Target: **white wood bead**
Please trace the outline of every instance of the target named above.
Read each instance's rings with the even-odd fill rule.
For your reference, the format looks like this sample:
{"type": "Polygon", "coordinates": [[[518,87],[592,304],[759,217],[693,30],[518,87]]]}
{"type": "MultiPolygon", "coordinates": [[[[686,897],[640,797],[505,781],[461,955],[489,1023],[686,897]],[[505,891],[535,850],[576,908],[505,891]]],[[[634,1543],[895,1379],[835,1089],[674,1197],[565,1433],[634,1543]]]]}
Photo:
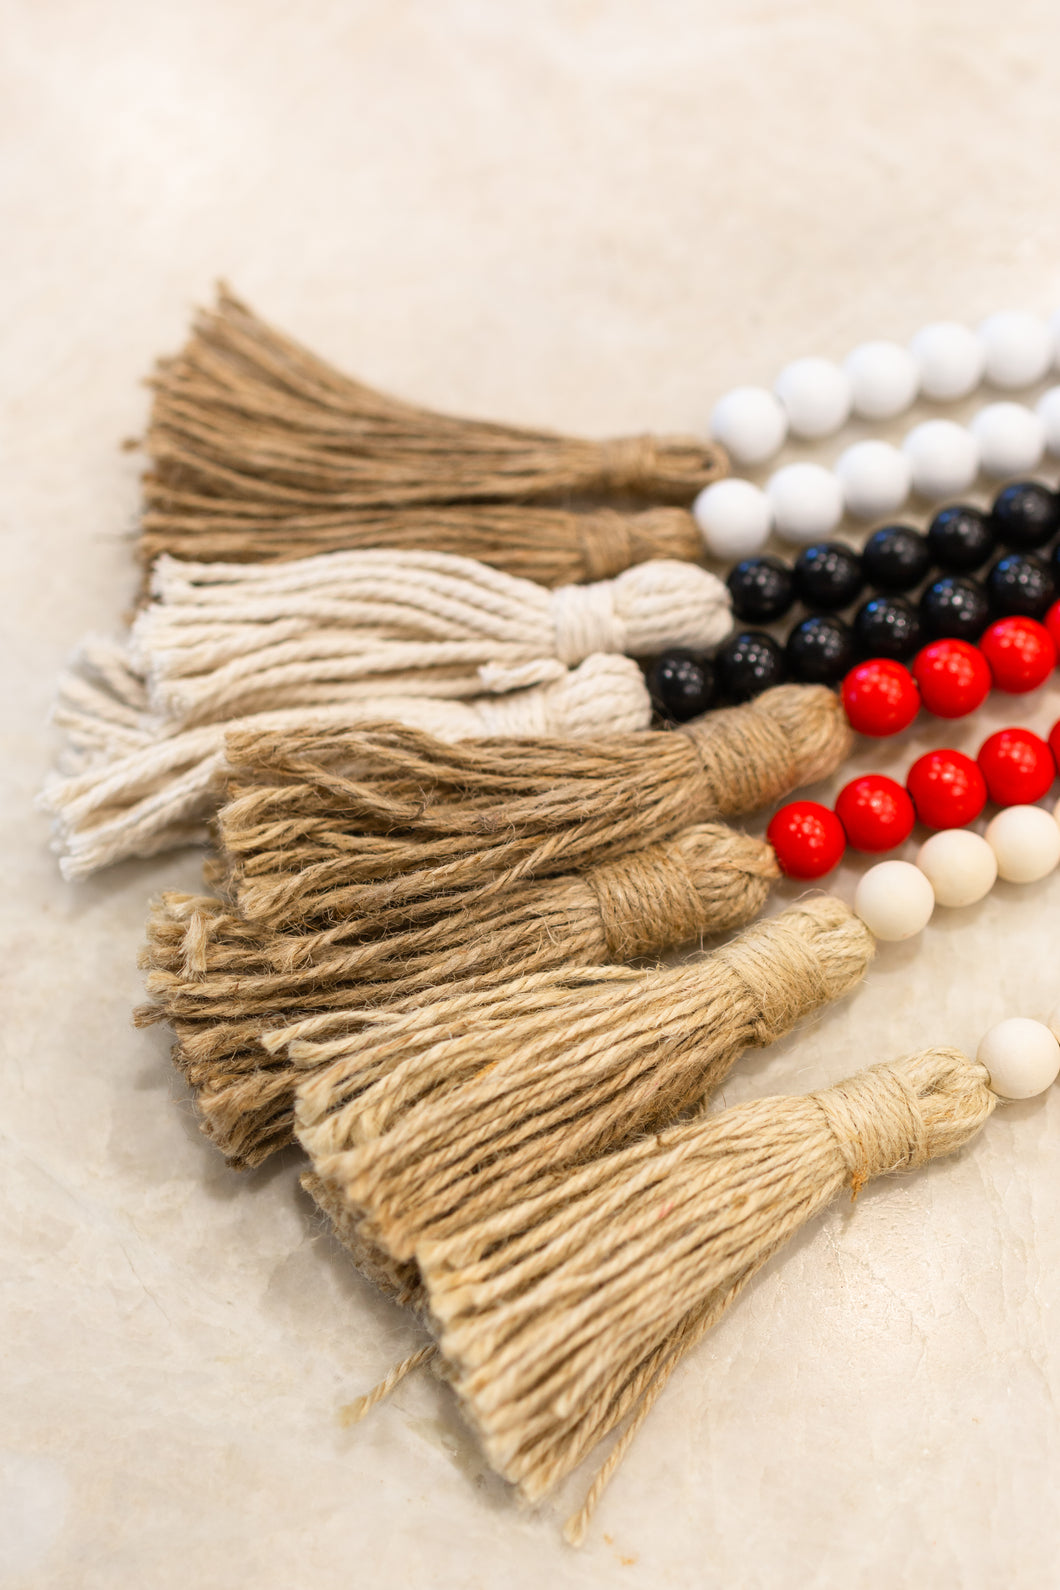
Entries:
{"type": "Polygon", "coordinates": [[[1034,1097],[1048,1090],[1060,1074],[1060,1044],[1048,1025],[1022,1017],[1013,1017],[998,1023],[985,1034],[978,1047],[977,1058],[989,1072],[991,1090],[1003,1098],[1018,1100],[1034,1097]]]}
{"type": "Polygon", "coordinates": [[[985,364],[985,351],[982,343],[972,330],[956,322],[937,322],[924,327],[913,337],[910,348],[920,368],[920,388],[923,395],[934,401],[952,401],[969,395],[981,383],[985,364]]]}
{"type": "Polygon", "coordinates": [[[782,467],[768,479],[765,490],[771,506],[776,533],[791,544],[807,544],[829,534],[840,523],[843,513],[843,494],[839,480],[833,472],[819,465],[808,463],[796,463],[782,467]]]}
{"type": "Polygon", "coordinates": [[[920,366],[911,351],[892,341],[880,340],[862,344],[855,348],[844,362],[844,369],[851,383],[853,411],[864,419],[884,419],[896,417],[911,407],[916,398],[920,383],[920,366]]]}
{"type": "Polygon", "coordinates": [[[910,462],[900,449],[880,440],[866,440],[854,444],[841,453],[835,465],[835,472],[840,484],[847,510],[857,517],[869,520],[894,514],[906,503],[910,491],[912,474],[910,462]]]}
{"type": "Polygon", "coordinates": [[[980,466],[984,473],[998,479],[1021,475],[1033,470],[1040,464],[1045,448],[1045,423],[1039,415],[1024,405],[1010,401],[987,404],[970,421],[969,429],[979,448],[980,466]]]}
{"type": "Polygon", "coordinates": [[[1001,810],[986,827],[985,836],[997,859],[999,876],[1006,881],[1025,884],[1038,881],[1053,871],[1060,862],[1060,824],[1043,808],[1031,805],[1016,805],[1001,810]]]}
{"type": "Polygon", "coordinates": [[[705,548],[710,555],[722,561],[737,561],[760,552],[768,540],[772,527],[772,507],[764,491],[747,481],[737,478],[725,478],[703,489],[692,503],[692,515],[701,533],[705,548]]]}
{"type": "Polygon", "coordinates": [[[1035,411],[1043,423],[1046,449],[1054,456],[1060,456],[1060,386],[1055,386],[1048,389],[1038,401],[1035,411]]]}
{"type": "Polygon", "coordinates": [[[978,332],[985,354],[985,378],[992,385],[1007,390],[1030,386],[1043,378],[1052,366],[1055,356],[1053,336],[1049,326],[1039,317],[1017,310],[1005,310],[990,316],[980,324],[978,332]]]}
{"type": "Polygon", "coordinates": [[[714,407],[710,421],[710,433],[713,439],[722,445],[735,460],[742,464],[758,464],[776,455],[786,439],[788,424],[786,411],[773,393],[763,387],[741,386],[725,394],[714,407]]]}
{"type": "Polygon", "coordinates": [[[819,357],[807,357],[795,361],[781,370],[774,387],[775,393],[786,411],[791,432],[798,437],[811,439],[835,434],[849,418],[852,402],[851,382],[845,371],[833,362],[819,357]]]}
{"type": "Polygon", "coordinates": [[[997,859],[991,847],[983,837],[970,828],[957,828],[937,832],[927,839],[917,853],[916,864],[931,883],[937,904],[950,908],[966,907],[979,901],[989,893],[997,878],[997,859]]]}
{"type": "Polygon", "coordinates": [[[908,861],[888,860],[871,867],[860,879],[855,893],[854,910],[875,938],[885,942],[898,942],[914,936],[923,930],[931,918],[935,902],[932,886],[925,873],[908,861]]]}
{"type": "Polygon", "coordinates": [[[974,483],[978,472],[979,460],[978,446],[969,430],[953,421],[934,419],[915,426],[904,439],[902,449],[911,466],[913,491],[932,502],[962,493],[974,483]]]}

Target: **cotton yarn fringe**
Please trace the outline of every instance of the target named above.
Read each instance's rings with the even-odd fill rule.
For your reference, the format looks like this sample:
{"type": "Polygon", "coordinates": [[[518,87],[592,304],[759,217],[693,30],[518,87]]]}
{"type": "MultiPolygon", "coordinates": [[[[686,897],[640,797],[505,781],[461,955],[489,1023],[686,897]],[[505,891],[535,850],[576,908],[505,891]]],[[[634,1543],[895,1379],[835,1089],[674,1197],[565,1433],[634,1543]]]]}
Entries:
{"type": "Polygon", "coordinates": [[[244,919],[220,898],[168,892],[153,904],[142,961],[151,1000],[135,1014],[140,1026],[166,1020],[175,1033],[174,1060],[192,1089],[204,1131],[239,1168],[257,1165],[293,1137],[294,1086],[305,1075],[264,1034],[310,1015],[388,1001],[419,993],[431,995],[454,984],[476,987],[546,969],[634,960],[738,928],[758,914],[780,869],[767,843],[714,823],[685,829],[673,838],[578,873],[516,883],[504,896],[484,899],[419,926],[346,924],[342,921],[315,931],[287,934],[244,919]]]}
{"type": "Polygon", "coordinates": [[[198,559],[265,560],[300,552],[364,546],[427,547],[473,554],[548,586],[604,575],[658,554],[698,557],[699,545],[688,521],[580,517],[560,511],[574,499],[644,499],[686,507],[698,491],[725,472],[725,457],[715,445],[692,438],[635,437],[600,442],[440,414],[394,399],[340,373],[259,319],[224,288],[215,310],[198,313],[187,346],[157,369],[147,446],[152,465],[146,479],[141,551],[146,561],[163,551],[198,559]],[[551,502],[559,508],[517,519],[504,512],[508,505],[551,502]],[[420,511],[425,505],[461,505],[431,525],[420,511]]]}
{"type": "Polygon", "coordinates": [[[470,742],[452,748],[417,730],[385,727],[361,733],[230,734],[231,796],[217,819],[231,896],[244,916],[275,926],[350,920],[423,921],[502,892],[521,879],[579,870],[668,837],[687,825],[756,810],[836,770],[853,740],[838,697],[825,687],[780,686],[739,707],[712,712],[672,732],[619,735],[572,744],[557,740],[470,742]]]}

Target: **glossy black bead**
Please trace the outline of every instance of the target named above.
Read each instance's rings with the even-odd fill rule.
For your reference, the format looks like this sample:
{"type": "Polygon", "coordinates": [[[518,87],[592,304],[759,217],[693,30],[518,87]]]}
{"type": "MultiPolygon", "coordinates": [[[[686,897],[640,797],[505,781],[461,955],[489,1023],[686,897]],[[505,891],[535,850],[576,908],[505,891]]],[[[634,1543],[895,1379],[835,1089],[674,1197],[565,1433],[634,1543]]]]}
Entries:
{"type": "Polygon", "coordinates": [[[796,594],[806,607],[814,611],[837,611],[851,604],[863,589],[864,579],[859,554],[839,542],[821,542],[805,547],[796,558],[793,571],[796,594]]]}
{"type": "Polygon", "coordinates": [[[714,659],[721,691],[728,700],[735,703],[747,701],[770,687],[783,683],[787,677],[783,649],[768,633],[753,630],[739,633],[732,637],[720,648],[714,659]]]}
{"type": "Polygon", "coordinates": [[[1003,545],[1024,551],[1041,548],[1060,532],[1060,496],[1040,482],[1024,481],[1005,486],[994,500],[992,519],[997,537],[1003,545]]]}
{"type": "Polygon", "coordinates": [[[973,643],[977,641],[991,620],[989,600],[983,587],[977,582],[958,575],[946,575],[927,586],[920,599],[919,610],[928,638],[960,638],[973,643]]]}
{"type": "Polygon", "coordinates": [[[743,621],[755,623],[768,623],[783,617],[795,602],[795,589],[791,567],[776,556],[763,556],[741,561],[734,566],[727,579],[734,615],[743,621]]]}
{"type": "Polygon", "coordinates": [[[952,573],[967,574],[982,566],[995,550],[997,539],[991,516],[970,505],[956,504],[945,508],[935,515],[928,528],[927,537],[933,561],[941,568],[952,573]]]}
{"type": "Polygon", "coordinates": [[[861,554],[862,567],[865,580],[870,587],[886,593],[905,593],[915,588],[928,576],[933,562],[930,546],[925,536],[910,526],[896,524],[881,527],[866,541],[861,554]]]}
{"type": "Polygon", "coordinates": [[[854,619],[853,630],[856,647],[861,658],[880,657],[905,662],[917,652],[924,642],[924,626],[916,608],[902,596],[882,596],[871,598],[860,607],[854,619]]]}
{"type": "Polygon", "coordinates": [[[785,657],[790,677],[798,682],[831,685],[838,685],[856,661],[854,642],[850,627],[840,618],[833,615],[813,615],[804,619],[791,630],[785,646],[785,657]]]}
{"type": "Polygon", "coordinates": [[[1056,584],[1053,574],[1043,560],[1031,554],[1008,553],[996,561],[986,579],[986,587],[993,615],[999,617],[1018,615],[1040,620],[1056,597],[1056,584]]]}
{"type": "Polygon", "coordinates": [[[710,709],[716,698],[716,681],[714,667],[710,659],[701,654],[675,648],[660,656],[652,666],[649,676],[649,689],[653,704],[661,717],[673,722],[683,723],[710,709]]]}

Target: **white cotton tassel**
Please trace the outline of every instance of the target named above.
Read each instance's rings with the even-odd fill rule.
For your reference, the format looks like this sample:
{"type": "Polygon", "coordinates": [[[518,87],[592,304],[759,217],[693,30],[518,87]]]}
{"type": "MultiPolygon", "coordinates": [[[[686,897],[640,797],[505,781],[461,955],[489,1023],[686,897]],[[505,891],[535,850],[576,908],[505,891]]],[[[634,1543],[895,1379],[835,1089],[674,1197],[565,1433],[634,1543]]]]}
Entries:
{"type": "Polygon", "coordinates": [[[40,803],[54,817],[54,848],[62,854],[61,869],[67,879],[80,879],[109,864],[133,855],[148,856],[175,845],[205,841],[205,824],[215,808],[225,777],[224,741],[229,729],[280,730],[310,726],[351,726],[384,718],[421,728],[447,741],[497,735],[513,737],[588,737],[646,729],[652,710],[640,667],[626,656],[592,655],[570,673],[554,662],[551,682],[515,691],[516,674],[508,674],[509,694],[484,696],[469,701],[389,696],[382,702],[354,701],[307,709],[301,706],[250,715],[163,735],[129,707],[136,681],[99,642],[84,653],[105,667],[95,681],[72,673],[63,679],[54,718],[80,753],[82,770],[72,776],[53,775],[47,782],[40,803]]]}
{"type": "Polygon", "coordinates": [[[461,698],[481,693],[483,666],[502,672],[535,663],[574,665],[596,652],[649,656],[673,646],[703,649],[719,643],[732,627],[728,591],[714,575],[689,563],[661,560],[635,566],[612,580],[551,590],[453,554],[347,550],[279,564],[195,564],[162,557],[152,578],[153,603],[136,618],[130,644],[131,661],[147,680],[150,701],[162,727],[181,728],[261,710],[379,699],[384,694],[461,698]]]}

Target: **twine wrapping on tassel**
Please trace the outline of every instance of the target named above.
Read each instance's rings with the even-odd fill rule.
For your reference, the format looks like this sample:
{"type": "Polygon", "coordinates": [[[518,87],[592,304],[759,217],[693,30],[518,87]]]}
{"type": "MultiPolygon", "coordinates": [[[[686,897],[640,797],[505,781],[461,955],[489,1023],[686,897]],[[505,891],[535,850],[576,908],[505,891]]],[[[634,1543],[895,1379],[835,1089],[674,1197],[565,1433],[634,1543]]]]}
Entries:
{"type": "Polygon", "coordinates": [[[239,1167],[256,1165],[292,1138],[294,1086],[305,1073],[291,1063],[282,1044],[262,1042],[268,1031],[318,1014],[320,1035],[330,1026],[329,1013],[395,999],[419,992],[430,994],[457,981],[476,986],[550,968],[632,960],[740,927],[758,914],[779,871],[770,845],[715,823],[686,829],[673,838],[578,873],[517,883],[506,893],[408,927],[384,918],[365,923],[341,921],[316,931],[285,933],[243,919],[222,899],[170,893],[153,903],[142,961],[152,1002],[135,1013],[139,1025],[166,1020],[175,1032],[174,1060],[194,1091],[203,1131],[239,1167]]]}

